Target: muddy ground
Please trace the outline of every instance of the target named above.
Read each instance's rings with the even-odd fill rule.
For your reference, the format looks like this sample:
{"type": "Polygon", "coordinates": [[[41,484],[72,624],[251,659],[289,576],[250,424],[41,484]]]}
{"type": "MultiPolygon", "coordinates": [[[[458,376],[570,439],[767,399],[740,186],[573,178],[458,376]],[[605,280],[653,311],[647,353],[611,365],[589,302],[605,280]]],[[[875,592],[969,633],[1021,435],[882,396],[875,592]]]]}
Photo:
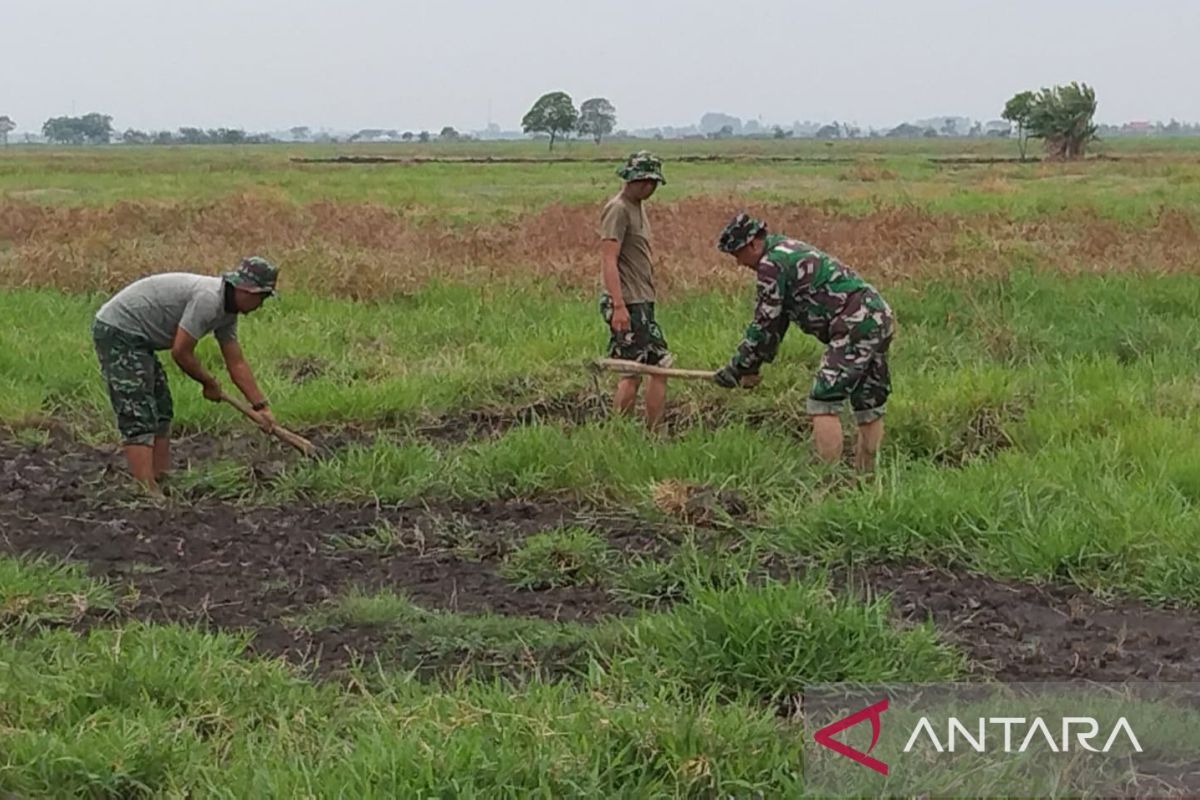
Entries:
{"type": "MultiPolygon", "coordinates": [[[[204,623],[218,628],[253,628],[254,650],[337,665],[356,655],[370,656],[381,641],[377,630],[349,628],[306,630],[295,619],[352,587],[394,589],[424,608],[586,622],[633,611],[598,585],[535,590],[517,590],[498,573],[499,564],[526,536],[570,523],[597,529],[618,552],[663,558],[684,535],[683,528],[561,498],[413,502],[399,505],[297,502],[277,507],[245,507],[211,499],[173,500],[157,505],[134,499],[123,486],[120,459],[115,449],[91,449],[57,433],[39,445],[0,436],[0,552],[50,554],[86,562],[93,574],[131,589],[116,616],[204,623]],[[382,527],[394,536],[386,548],[363,545],[382,527]]],[[[980,672],[1006,680],[1200,680],[1200,612],[1154,608],[1129,599],[1108,604],[1076,588],[1009,582],[911,564],[872,566],[847,579],[862,594],[890,594],[897,617],[911,621],[932,620],[946,638],[967,652],[980,672]]],[[[178,460],[200,461],[237,452],[268,473],[261,460],[289,458],[280,448],[197,437],[179,443],[178,460]]],[[[91,617],[84,624],[105,624],[111,619],[91,617]]]]}

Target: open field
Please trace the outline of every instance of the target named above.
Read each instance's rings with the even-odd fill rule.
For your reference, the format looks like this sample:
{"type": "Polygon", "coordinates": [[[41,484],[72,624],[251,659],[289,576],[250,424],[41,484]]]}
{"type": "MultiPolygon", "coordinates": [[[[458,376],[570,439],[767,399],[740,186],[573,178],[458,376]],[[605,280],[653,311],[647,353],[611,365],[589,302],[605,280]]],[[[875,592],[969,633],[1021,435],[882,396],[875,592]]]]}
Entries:
{"type": "MultiPolygon", "coordinates": [[[[627,144],[572,145],[565,155],[612,155],[614,163],[331,165],[288,160],[345,153],[538,156],[538,146],[142,148],[0,150],[0,331],[0,796],[151,796],[803,796],[796,694],[814,681],[1200,680],[1200,262],[1200,144],[1182,141],[1106,143],[1106,159],[1072,164],[944,163],[933,158],[1011,156],[1007,142],[660,142],[669,184],[651,200],[663,327],[680,367],[715,368],[728,358],[750,316],[751,276],[713,248],[721,224],[742,207],[842,258],[880,287],[899,317],[887,434],[878,471],[867,479],[816,464],[803,410],[820,345],[793,332],[755,390],[729,393],[706,383],[670,384],[667,432],[657,438],[608,413],[611,380],[583,369],[608,339],[597,309],[596,218],[627,144]],[[179,439],[168,501],[148,501],[127,486],[87,327],[106,294],[141,274],[182,267],[212,274],[253,252],[279,262],[283,297],[240,323],[240,340],[281,421],[317,442],[323,457],[309,462],[267,439],[169,365],[179,439]],[[710,153],[727,161],[673,164],[670,157],[710,153]],[[820,159],[772,163],[751,155],[820,159]]],[[[216,345],[202,341],[202,359],[217,368],[216,345]]]]}

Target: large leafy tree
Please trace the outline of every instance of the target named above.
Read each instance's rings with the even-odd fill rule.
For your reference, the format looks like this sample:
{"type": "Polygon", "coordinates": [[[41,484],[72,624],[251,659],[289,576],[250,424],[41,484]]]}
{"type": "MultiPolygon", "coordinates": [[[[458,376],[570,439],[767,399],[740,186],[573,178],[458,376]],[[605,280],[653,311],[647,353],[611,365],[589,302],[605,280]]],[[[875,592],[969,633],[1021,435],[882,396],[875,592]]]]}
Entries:
{"type": "Polygon", "coordinates": [[[612,103],[605,98],[596,97],[586,100],[580,105],[578,125],[577,129],[580,135],[592,137],[598,146],[601,142],[603,137],[609,135],[615,129],[616,119],[616,110],[612,103]]]}
{"type": "Polygon", "coordinates": [[[1036,93],[1029,91],[1019,93],[1009,100],[1002,114],[1003,118],[1017,125],[1018,139],[1022,161],[1025,159],[1028,138],[1040,138],[1049,157],[1057,159],[1076,159],[1085,155],[1087,145],[1097,138],[1098,128],[1094,121],[1097,104],[1094,88],[1073,81],[1069,84],[1045,88],[1036,93]]]}
{"type": "Polygon", "coordinates": [[[1047,153],[1051,158],[1072,159],[1084,157],[1088,144],[1096,139],[1098,129],[1094,121],[1097,104],[1094,89],[1086,84],[1073,83],[1041,90],[1034,98],[1028,127],[1031,136],[1042,139],[1047,153]]]}
{"type": "Polygon", "coordinates": [[[548,134],[550,138],[550,149],[551,151],[558,136],[568,134],[576,127],[579,116],[571,98],[567,93],[559,91],[545,94],[537,100],[521,121],[525,133],[539,132],[548,134]]]}

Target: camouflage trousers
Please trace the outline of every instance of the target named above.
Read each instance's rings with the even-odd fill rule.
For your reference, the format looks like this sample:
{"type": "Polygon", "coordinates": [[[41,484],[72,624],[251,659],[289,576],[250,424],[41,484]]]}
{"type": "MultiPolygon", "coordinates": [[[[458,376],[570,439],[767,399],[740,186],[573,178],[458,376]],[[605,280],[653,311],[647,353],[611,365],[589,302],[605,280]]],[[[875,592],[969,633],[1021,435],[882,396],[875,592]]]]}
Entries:
{"type": "Polygon", "coordinates": [[[894,322],[892,311],[877,293],[871,291],[871,296],[852,316],[836,320],[830,327],[832,337],[822,358],[815,377],[806,410],[811,415],[838,414],[848,398],[858,424],[867,424],[884,416],[891,387],[888,353],[894,333],[894,322]]]}
{"type": "Polygon", "coordinates": [[[150,343],[142,337],[124,332],[97,320],[93,322],[92,336],[102,375],[106,384],[119,431],[125,444],[152,445],[155,437],[168,435],[173,414],[173,405],[165,373],[150,343]]]}
{"type": "Polygon", "coordinates": [[[609,331],[608,357],[632,361],[654,366],[670,367],[674,359],[669,351],[667,343],[654,315],[654,302],[627,304],[630,321],[630,329],[618,333],[612,330],[613,305],[611,296],[604,292],[599,301],[600,310],[609,331]]]}

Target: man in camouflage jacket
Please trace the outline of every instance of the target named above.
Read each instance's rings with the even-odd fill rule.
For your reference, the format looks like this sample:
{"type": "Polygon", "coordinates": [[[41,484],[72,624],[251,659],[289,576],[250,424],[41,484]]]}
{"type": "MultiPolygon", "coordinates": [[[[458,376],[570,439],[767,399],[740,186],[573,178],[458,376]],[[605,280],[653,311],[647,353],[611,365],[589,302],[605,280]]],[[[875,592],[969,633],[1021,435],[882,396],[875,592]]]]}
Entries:
{"type": "Polygon", "coordinates": [[[872,469],[883,434],[883,418],[891,387],[887,354],[895,331],[892,310],[875,288],[848,267],[809,244],[781,235],[769,234],[765,223],[741,212],[725,227],[719,238],[718,249],[733,256],[740,265],[756,270],[757,279],[757,301],[752,321],[729,363],[715,373],[714,380],[725,389],[758,384],[760,364],[773,360],[790,323],[827,345],[814,380],[806,408],[813,419],[814,439],[819,456],[829,464],[841,460],[843,439],[839,414],[848,398],[859,428],[854,462],[860,470],[872,469]]]}

